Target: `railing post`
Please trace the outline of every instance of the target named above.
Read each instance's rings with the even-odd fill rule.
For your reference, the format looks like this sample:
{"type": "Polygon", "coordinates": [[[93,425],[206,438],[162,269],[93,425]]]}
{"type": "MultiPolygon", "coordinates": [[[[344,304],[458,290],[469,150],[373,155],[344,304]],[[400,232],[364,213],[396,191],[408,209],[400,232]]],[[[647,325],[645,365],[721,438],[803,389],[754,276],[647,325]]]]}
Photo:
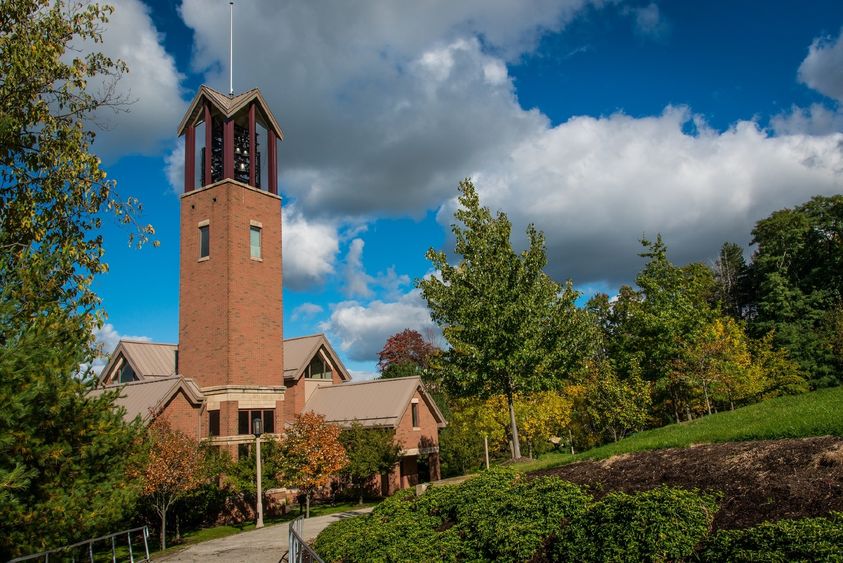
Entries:
{"type": "Polygon", "coordinates": [[[94,563],[93,546],[93,542],[92,542],[88,544],[89,557],[91,562],[92,563],[94,563]]]}
{"type": "Polygon", "coordinates": [[[131,531],[130,530],[127,534],[128,545],[130,557],[130,563],[134,563],[134,559],[132,547],[131,535],[131,531]]]}
{"type": "Polygon", "coordinates": [[[111,535],[112,551],[112,563],[116,563],[116,547],[115,536],[111,535]]]}
{"type": "Polygon", "coordinates": [[[148,540],[148,527],[144,525],[143,530],[144,543],[146,560],[149,561],[150,557],[149,553],[148,540]]]}

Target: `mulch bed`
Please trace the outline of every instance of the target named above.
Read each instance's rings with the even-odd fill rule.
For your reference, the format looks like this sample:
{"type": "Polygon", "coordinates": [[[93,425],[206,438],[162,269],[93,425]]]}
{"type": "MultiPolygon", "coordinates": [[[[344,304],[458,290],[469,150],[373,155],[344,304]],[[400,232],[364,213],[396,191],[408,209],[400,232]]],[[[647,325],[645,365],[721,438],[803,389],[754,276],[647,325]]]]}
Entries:
{"type": "Polygon", "coordinates": [[[632,492],[651,489],[662,485],[721,492],[720,509],[714,520],[714,529],[729,529],[750,527],[767,520],[821,516],[833,511],[843,511],[843,437],[819,437],[815,438],[776,440],[701,445],[683,449],[671,449],[620,455],[606,460],[579,462],[552,469],[533,472],[530,476],[553,475],[587,487],[597,499],[612,491],[632,492]]]}

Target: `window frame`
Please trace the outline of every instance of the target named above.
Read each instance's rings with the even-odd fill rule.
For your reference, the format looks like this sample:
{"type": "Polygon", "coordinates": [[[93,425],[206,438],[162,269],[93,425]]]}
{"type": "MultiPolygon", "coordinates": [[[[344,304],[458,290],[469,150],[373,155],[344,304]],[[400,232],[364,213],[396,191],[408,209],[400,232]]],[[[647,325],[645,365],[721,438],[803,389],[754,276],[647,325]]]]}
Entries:
{"type": "Polygon", "coordinates": [[[209,417],[208,422],[208,431],[209,437],[215,437],[220,436],[220,410],[209,410],[208,413],[209,417]]]}
{"type": "Polygon", "coordinates": [[[262,261],[262,227],[254,222],[252,222],[249,227],[249,239],[250,259],[257,261],[262,261]],[[256,232],[257,236],[257,246],[254,245],[253,236],[256,232]],[[255,254],[255,248],[257,248],[257,254],[255,254]]]}
{"type": "Polygon", "coordinates": [[[198,246],[199,254],[198,261],[208,260],[210,257],[210,226],[208,221],[204,221],[198,224],[198,246]]]}
{"type": "Polygon", "coordinates": [[[420,428],[420,416],[419,405],[418,401],[414,400],[411,404],[411,412],[412,426],[415,430],[420,428]]]}

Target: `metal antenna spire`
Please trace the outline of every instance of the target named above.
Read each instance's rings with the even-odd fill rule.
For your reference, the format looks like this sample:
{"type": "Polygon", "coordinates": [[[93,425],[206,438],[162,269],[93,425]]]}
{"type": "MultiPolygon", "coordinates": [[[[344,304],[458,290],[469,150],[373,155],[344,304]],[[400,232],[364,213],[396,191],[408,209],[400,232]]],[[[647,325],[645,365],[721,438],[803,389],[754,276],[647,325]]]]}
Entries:
{"type": "Polygon", "coordinates": [[[234,3],[233,0],[229,0],[230,10],[230,54],[229,67],[230,89],[229,95],[232,96],[234,95],[233,81],[233,7],[234,3]]]}

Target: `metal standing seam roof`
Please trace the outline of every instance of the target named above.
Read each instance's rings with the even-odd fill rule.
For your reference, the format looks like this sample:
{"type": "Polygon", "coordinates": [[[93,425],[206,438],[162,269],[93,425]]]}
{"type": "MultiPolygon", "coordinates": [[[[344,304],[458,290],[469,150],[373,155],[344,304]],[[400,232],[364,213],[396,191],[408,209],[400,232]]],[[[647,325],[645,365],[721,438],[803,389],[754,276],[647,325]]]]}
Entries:
{"type": "Polygon", "coordinates": [[[403,378],[385,379],[318,387],[312,394],[304,407],[303,412],[312,412],[324,416],[327,422],[349,424],[356,421],[365,426],[385,426],[394,427],[398,425],[417,389],[425,396],[440,426],[444,426],[445,421],[435,404],[424,389],[420,377],[412,376],[403,378]]]}
{"type": "Polygon", "coordinates": [[[111,356],[107,364],[100,375],[100,381],[104,383],[118,358],[122,355],[127,363],[131,366],[139,380],[149,377],[167,377],[176,375],[176,353],[178,349],[177,345],[124,339],[120,341],[111,356]]]}
{"type": "Polygon", "coordinates": [[[125,408],[124,420],[130,422],[140,415],[141,421],[147,421],[163,407],[180,389],[184,391],[189,400],[195,403],[201,402],[204,397],[195,382],[191,379],[178,376],[158,378],[119,385],[113,385],[91,391],[89,396],[96,397],[107,391],[111,391],[116,388],[120,388],[120,394],[114,403],[125,408]]]}
{"type": "Polygon", "coordinates": [[[326,338],[322,333],[308,336],[286,339],[283,343],[284,378],[297,378],[302,374],[313,357],[321,347],[325,348],[334,366],[339,372],[342,379],[348,381],[351,377],[326,338]]]}
{"type": "Polygon", "coordinates": [[[270,110],[269,106],[259,89],[255,88],[235,96],[229,96],[202,84],[178,126],[177,133],[180,137],[184,133],[188,125],[198,119],[197,114],[201,109],[201,99],[206,99],[228,119],[251,102],[256,100],[260,111],[266,119],[268,127],[273,130],[280,140],[284,140],[284,135],[279,124],[270,110]]]}

